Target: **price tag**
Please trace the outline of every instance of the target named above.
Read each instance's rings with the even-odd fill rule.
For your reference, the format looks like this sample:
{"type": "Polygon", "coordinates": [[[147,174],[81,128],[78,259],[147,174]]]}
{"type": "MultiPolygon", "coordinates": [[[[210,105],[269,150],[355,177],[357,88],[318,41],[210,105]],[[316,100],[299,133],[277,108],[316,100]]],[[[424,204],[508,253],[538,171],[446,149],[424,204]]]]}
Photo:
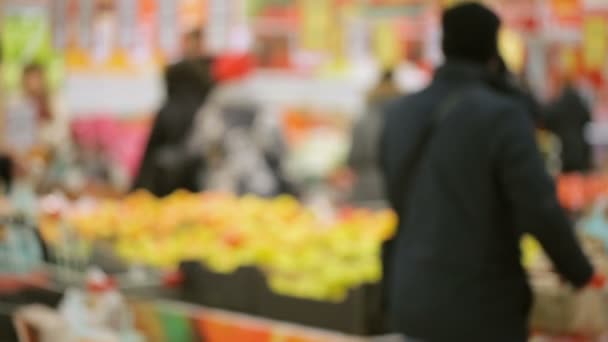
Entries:
{"type": "Polygon", "coordinates": [[[506,29],[500,31],[499,42],[499,48],[506,64],[510,70],[516,73],[520,73],[523,70],[525,62],[525,44],[521,36],[517,32],[506,29]]]}
{"type": "Polygon", "coordinates": [[[559,25],[564,26],[579,26],[581,22],[582,5],[580,0],[552,0],[550,4],[554,19],[559,25]]]}
{"type": "Polygon", "coordinates": [[[51,2],[53,19],[54,43],[55,47],[59,49],[64,49],[67,45],[67,21],[68,5],[68,0],[56,0],[51,2]]]}
{"type": "Polygon", "coordinates": [[[569,75],[574,74],[577,68],[577,58],[576,51],[574,47],[564,47],[561,51],[560,60],[560,64],[561,68],[565,74],[569,75]]]}
{"type": "Polygon", "coordinates": [[[374,41],[374,48],[376,57],[380,63],[385,68],[391,68],[398,64],[402,56],[402,45],[399,39],[399,33],[396,26],[393,21],[387,20],[378,22],[375,30],[374,41]]]}
{"type": "Polygon", "coordinates": [[[328,46],[328,34],[331,27],[331,20],[332,10],[329,0],[300,0],[299,4],[302,17],[302,22],[301,35],[302,45],[305,49],[314,50],[325,50],[328,46]]]}
{"type": "Polygon", "coordinates": [[[118,9],[119,29],[120,31],[119,36],[120,46],[125,50],[129,49],[133,46],[135,37],[137,16],[138,12],[138,0],[124,0],[117,2],[118,9]]]}
{"type": "Polygon", "coordinates": [[[171,55],[177,51],[179,46],[178,46],[177,42],[179,38],[177,21],[178,19],[178,12],[176,4],[173,0],[158,0],[158,6],[159,16],[158,14],[159,25],[162,29],[159,32],[159,43],[162,50],[167,54],[171,55]]]}
{"type": "Polygon", "coordinates": [[[585,19],[583,29],[583,59],[585,67],[588,71],[601,71],[605,65],[606,59],[608,56],[608,26],[604,17],[598,16],[592,16],[585,19]]]}
{"type": "Polygon", "coordinates": [[[79,46],[86,49],[91,48],[92,34],[91,29],[93,21],[94,15],[94,5],[93,0],[79,0],[78,6],[79,12],[79,46]]]}

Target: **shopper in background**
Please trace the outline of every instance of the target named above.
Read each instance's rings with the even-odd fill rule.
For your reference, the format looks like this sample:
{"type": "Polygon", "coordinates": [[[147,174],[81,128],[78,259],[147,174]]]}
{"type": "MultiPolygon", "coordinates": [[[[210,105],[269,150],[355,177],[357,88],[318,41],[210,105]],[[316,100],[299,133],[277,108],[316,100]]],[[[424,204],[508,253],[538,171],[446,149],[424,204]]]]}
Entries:
{"type": "Polygon", "coordinates": [[[44,68],[38,64],[33,63],[26,66],[23,70],[20,90],[8,98],[4,106],[4,114],[2,122],[4,151],[9,154],[22,171],[26,171],[31,176],[36,172],[41,177],[42,170],[55,160],[64,156],[70,148],[69,129],[69,123],[66,114],[57,98],[53,96],[47,84],[44,68]]]}
{"type": "Polygon", "coordinates": [[[559,97],[553,101],[546,107],[544,120],[548,129],[555,133],[561,142],[562,147],[561,151],[562,169],[563,172],[585,172],[590,170],[592,166],[592,157],[591,148],[585,137],[585,128],[591,121],[591,115],[589,107],[572,82],[568,81],[559,97]]]}
{"type": "Polygon", "coordinates": [[[438,69],[431,85],[420,93],[400,99],[388,109],[381,144],[381,164],[391,205],[399,213],[400,223],[396,236],[383,250],[387,280],[389,324],[392,330],[423,341],[527,341],[527,323],[531,300],[531,292],[520,260],[519,241],[523,233],[530,233],[538,239],[562,276],[576,287],[584,287],[592,279],[593,269],[578,244],[570,222],[558,204],[552,181],[546,172],[535,142],[531,115],[520,102],[493,89],[486,80],[486,73],[495,71],[498,64],[497,32],[500,26],[500,19],[482,4],[466,3],[451,8],[443,14],[443,49],[447,63],[438,69]]]}
{"type": "Polygon", "coordinates": [[[200,67],[200,64],[188,61],[184,61],[169,67],[165,73],[167,99],[155,119],[140,169],[133,186],[134,189],[145,189],[158,196],[165,196],[178,189],[182,189],[194,191],[198,190],[198,173],[203,166],[203,160],[187,153],[186,146],[187,138],[191,133],[195,115],[204,102],[210,90],[214,84],[208,69],[200,67]]]}
{"type": "Polygon", "coordinates": [[[42,93],[39,90],[41,82],[37,68],[26,68],[23,74],[22,85],[23,92],[19,93],[12,97],[6,105],[4,121],[5,146],[10,150],[13,155],[23,159],[33,150],[37,143],[38,119],[47,120],[49,115],[47,110],[48,106],[45,104],[46,100],[41,100],[42,96],[34,95],[42,93]],[[41,105],[41,110],[37,111],[38,105],[41,105]]]}
{"type": "Polygon", "coordinates": [[[533,121],[536,128],[536,135],[540,151],[547,169],[552,176],[558,176],[561,172],[562,166],[560,157],[561,149],[561,144],[558,138],[545,128],[546,124],[541,106],[530,90],[524,84],[523,78],[520,79],[508,69],[503,59],[499,57],[497,68],[488,75],[488,81],[492,88],[500,93],[510,97],[521,104],[529,113],[533,121]]]}
{"type": "Polygon", "coordinates": [[[524,86],[518,77],[509,70],[503,58],[498,56],[496,67],[493,68],[495,72],[490,72],[488,76],[488,80],[490,84],[496,91],[512,97],[516,100],[521,102],[521,105],[525,107],[531,116],[536,126],[539,127],[544,126],[542,110],[540,105],[529,89],[524,86]]]}
{"type": "Polygon", "coordinates": [[[250,55],[228,55],[217,59],[214,69],[214,77],[220,81],[198,113],[192,136],[189,140],[189,150],[193,153],[202,153],[207,163],[207,173],[201,177],[201,187],[207,190],[227,192],[238,194],[253,194],[261,196],[274,196],[279,194],[292,192],[291,186],[284,176],[282,161],[285,147],[278,117],[275,113],[265,110],[256,94],[255,84],[250,76],[255,63],[250,55]]]}
{"type": "Polygon", "coordinates": [[[4,137],[4,145],[12,156],[22,162],[33,157],[40,157],[47,160],[52,159],[53,155],[62,151],[68,145],[69,137],[69,121],[56,98],[52,96],[46,82],[45,71],[41,65],[33,63],[26,66],[23,71],[21,91],[8,98],[5,108],[3,121],[4,137]]]}
{"type": "Polygon", "coordinates": [[[349,202],[364,207],[385,207],[383,182],[377,161],[377,151],[383,124],[384,108],[388,102],[397,98],[401,94],[394,81],[394,75],[392,70],[387,70],[382,73],[379,83],[371,91],[368,96],[366,111],[355,125],[352,134],[352,144],[348,159],[348,169],[354,173],[354,184],[351,190],[349,202]]]}
{"type": "Polygon", "coordinates": [[[207,54],[204,31],[196,29],[184,35],[182,41],[182,60],[168,67],[165,72],[166,94],[166,100],[155,119],[140,168],[133,185],[132,189],[145,189],[158,196],[165,196],[179,189],[194,191],[199,189],[199,173],[205,169],[203,160],[199,154],[190,154],[187,150],[187,137],[191,135],[195,116],[198,110],[202,106],[215,83],[211,73],[212,66],[214,59],[207,54]]]}

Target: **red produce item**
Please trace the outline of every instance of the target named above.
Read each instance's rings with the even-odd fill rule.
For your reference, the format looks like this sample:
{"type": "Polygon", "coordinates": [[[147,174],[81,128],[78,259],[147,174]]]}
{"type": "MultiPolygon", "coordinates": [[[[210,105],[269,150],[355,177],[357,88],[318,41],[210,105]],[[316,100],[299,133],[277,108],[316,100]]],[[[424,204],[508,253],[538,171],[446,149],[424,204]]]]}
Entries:
{"type": "Polygon", "coordinates": [[[254,69],[255,63],[254,59],[251,55],[245,54],[234,54],[230,55],[218,56],[212,66],[212,74],[214,79],[220,82],[235,80],[243,77],[250,73],[254,69]]]}
{"type": "Polygon", "coordinates": [[[603,289],[606,285],[606,278],[604,275],[600,274],[596,274],[592,279],[590,285],[588,285],[592,288],[597,289],[603,289]]]}
{"type": "Polygon", "coordinates": [[[594,175],[592,176],[588,176],[585,181],[585,204],[590,204],[595,202],[599,198],[608,195],[608,181],[606,177],[602,175],[594,175]]]}
{"type": "Polygon", "coordinates": [[[239,234],[235,232],[228,232],[223,236],[223,240],[225,243],[227,245],[234,248],[241,246],[243,243],[243,237],[239,234]]]}
{"type": "Polygon", "coordinates": [[[171,272],[166,274],[163,278],[163,283],[165,287],[170,288],[176,288],[180,286],[183,282],[184,280],[184,276],[181,272],[177,271],[173,272],[171,272]]]}
{"type": "Polygon", "coordinates": [[[108,291],[116,288],[117,287],[117,283],[115,279],[111,277],[106,277],[106,278],[100,281],[94,280],[96,281],[91,281],[87,282],[86,286],[89,291],[95,293],[99,293],[108,291]]]}
{"type": "Polygon", "coordinates": [[[557,190],[559,199],[561,204],[566,208],[572,210],[578,210],[583,209],[587,200],[585,196],[585,178],[580,174],[570,174],[559,176],[557,190]]]}

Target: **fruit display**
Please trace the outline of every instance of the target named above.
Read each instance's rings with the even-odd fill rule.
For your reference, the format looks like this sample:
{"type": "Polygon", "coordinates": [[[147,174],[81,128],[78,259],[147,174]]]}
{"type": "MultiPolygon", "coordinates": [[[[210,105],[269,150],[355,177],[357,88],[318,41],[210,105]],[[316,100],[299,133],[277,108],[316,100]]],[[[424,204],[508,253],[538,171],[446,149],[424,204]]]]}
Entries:
{"type": "Polygon", "coordinates": [[[67,225],[86,241],[101,241],[110,242],[119,256],[130,263],[144,264],[162,268],[174,268],[183,260],[199,260],[215,273],[230,273],[242,266],[256,266],[265,273],[269,287],[277,293],[303,298],[323,300],[341,300],[351,288],[361,284],[377,282],[382,276],[379,256],[381,243],[393,235],[396,225],[396,216],[389,210],[374,212],[362,209],[343,210],[335,219],[323,220],[291,196],[281,196],[271,199],[264,199],[252,196],[237,197],[229,194],[209,193],[195,194],[180,191],[161,199],[144,192],[137,192],[119,201],[113,200],[103,201],[86,210],[77,210],[61,219],[54,217],[41,218],[41,228],[48,241],[56,240],[57,232],[67,225]]]}
{"type": "Polygon", "coordinates": [[[561,204],[566,208],[573,211],[580,211],[590,206],[592,206],[600,199],[608,196],[608,175],[601,173],[587,175],[576,173],[560,175],[557,182],[557,191],[561,204]]]}

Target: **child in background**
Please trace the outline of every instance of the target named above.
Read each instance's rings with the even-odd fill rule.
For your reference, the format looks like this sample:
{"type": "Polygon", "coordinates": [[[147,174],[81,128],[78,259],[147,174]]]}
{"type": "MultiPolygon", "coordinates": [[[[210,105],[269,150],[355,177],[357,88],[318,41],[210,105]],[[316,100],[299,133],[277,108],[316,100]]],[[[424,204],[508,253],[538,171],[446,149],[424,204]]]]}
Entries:
{"type": "Polygon", "coordinates": [[[2,148],[16,166],[16,181],[28,183],[33,189],[47,191],[57,186],[67,178],[64,171],[65,167],[61,167],[61,174],[57,174],[58,165],[62,165],[71,159],[72,146],[69,131],[69,120],[51,93],[46,82],[45,71],[40,65],[33,63],[25,67],[22,74],[21,90],[16,92],[10,96],[3,107],[4,115],[2,119],[2,148]]]}
{"type": "Polygon", "coordinates": [[[5,107],[4,128],[4,144],[11,155],[23,162],[31,157],[35,156],[47,159],[51,154],[63,149],[68,137],[68,124],[63,111],[59,110],[57,103],[52,97],[46,83],[44,70],[39,64],[28,64],[24,69],[22,77],[22,90],[9,99],[5,107]]]}

